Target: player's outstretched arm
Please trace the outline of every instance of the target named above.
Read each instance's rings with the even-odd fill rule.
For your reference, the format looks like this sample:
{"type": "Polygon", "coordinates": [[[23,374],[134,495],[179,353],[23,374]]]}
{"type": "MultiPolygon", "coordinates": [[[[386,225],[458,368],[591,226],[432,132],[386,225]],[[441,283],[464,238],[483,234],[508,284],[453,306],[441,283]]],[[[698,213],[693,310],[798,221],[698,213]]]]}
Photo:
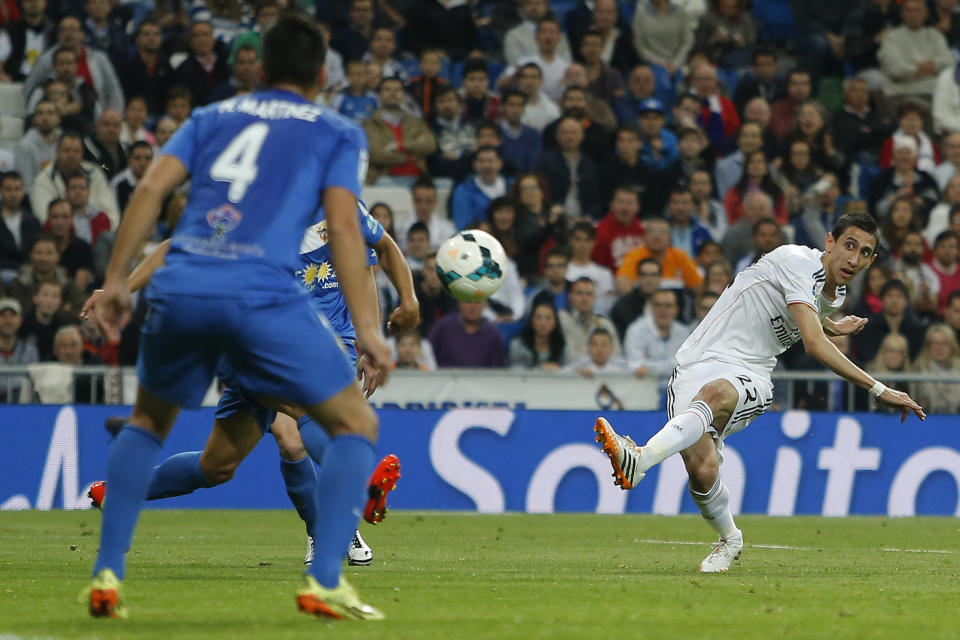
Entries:
{"type": "Polygon", "coordinates": [[[394,333],[398,333],[411,330],[417,327],[420,321],[419,303],[415,294],[412,276],[409,266],[396,242],[385,232],[380,240],[374,246],[379,262],[393,285],[396,289],[400,298],[400,305],[393,310],[388,319],[387,326],[388,330],[394,333]]]}
{"type": "Polygon", "coordinates": [[[908,413],[912,412],[922,420],[926,417],[922,408],[905,393],[887,388],[848,359],[826,336],[817,313],[808,305],[801,303],[794,303],[788,305],[800,331],[806,352],[832,371],[850,382],[870,391],[877,399],[902,409],[901,421],[905,420],[908,413]]]}
{"type": "MultiPolygon", "coordinates": [[[[155,270],[164,264],[165,256],[169,248],[171,240],[167,238],[153,252],[137,265],[127,278],[127,285],[131,293],[144,288],[149,282],[155,270]]],[[[103,293],[102,288],[93,291],[84,304],[79,315],[81,319],[86,319],[95,309],[100,297],[103,293]]]]}

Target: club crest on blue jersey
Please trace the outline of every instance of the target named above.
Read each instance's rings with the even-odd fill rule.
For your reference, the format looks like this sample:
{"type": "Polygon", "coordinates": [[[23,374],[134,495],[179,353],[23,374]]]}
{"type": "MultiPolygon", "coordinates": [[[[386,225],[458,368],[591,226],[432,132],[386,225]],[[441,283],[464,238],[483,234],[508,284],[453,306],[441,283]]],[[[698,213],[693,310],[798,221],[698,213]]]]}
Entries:
{"type": "Polygon", "coordinates": [[[242,220],[242,214],[230,204],[224,204],[219,207],[209,211],[206,215],[206,219],[208,223],[214,230],[214,237],[218,239],[224,238],[226,234],[231,232],[239,225],[242,220]]]}

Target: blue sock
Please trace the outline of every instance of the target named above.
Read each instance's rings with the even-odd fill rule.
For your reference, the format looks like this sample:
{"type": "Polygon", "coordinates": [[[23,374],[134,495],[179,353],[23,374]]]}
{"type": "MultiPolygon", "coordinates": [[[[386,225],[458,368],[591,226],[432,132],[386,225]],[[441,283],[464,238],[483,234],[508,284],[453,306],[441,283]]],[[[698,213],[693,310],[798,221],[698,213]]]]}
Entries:
{"type": "Polygon", "coordinates": [[[94,569],[94,575],[107,568],[112,569],[119,579],[123,579],[125,574],[125,553],[130,547],[138,518],[152,475],[151,467],[162,445],[161,440],[154,434],[134,426],[126,425],[112,443],[108,457],[106,480],[109,487],[109,499],[104,502],[99,551],[94,569]]]}
{"type": "Polygon", "coordinates": [[[306,526],[307,535],[314,536],[317,528],[317,498],[319,487],[317,474],[312,459],[308,456],[297,462],[281,460],[281,473],[285,482],[287,494],[306,526]]]}
{"type": "Polygon", "coordinates": [[[185,495],[191,493],[198,488],[209,488],[213,486],[204,475],[201,469],[200,462],[202,451],[194,451],[180,453],[170,457],[153,469],[152,481],[149,487],[146,499],[153,500],[185,495]]]}
{"type": "Polygon", "coordinates": [[[332,438],[327,448],[327,455],[318,477],[322,490],[318,492],[318,517],[325,525],[319,528],[315,537],[315,557],[309,571],[323,587],[334,588],[338,585],[343,558],[355,531],[365,498],[364,488],[375,462],[375,452],[373,444],[366,438],[355,434],[346,434],[332,438]]]}
{"type": "Polygon", "coordinates": [[[300,431],[300,436],[305,448],[311,457],[318,465],[322,467],[324,455],[326,449],[330,443],[330,437],[326,430],[319,425],[308,416],[303,416],[298,420],[298,424],[300,431]]]}

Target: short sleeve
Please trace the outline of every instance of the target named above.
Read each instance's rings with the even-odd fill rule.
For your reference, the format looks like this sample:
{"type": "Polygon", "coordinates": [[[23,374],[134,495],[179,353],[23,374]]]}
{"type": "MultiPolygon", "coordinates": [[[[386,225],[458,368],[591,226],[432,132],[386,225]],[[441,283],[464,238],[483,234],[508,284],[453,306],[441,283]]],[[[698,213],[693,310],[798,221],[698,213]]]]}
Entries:
{"type": "Polygon", "coordinates": [[[366,138],[362,130],[356,125],[350,123],[344,125],[340,131],[340,135],[333,150],[329,152],[323,189],[338,187],[346,189],[359,199],[362,187],[365,180],[369,161],[366,138]]]}
{"type": "Polygon", "coordinates": [[[372,266],[378,264],[377,254],[373,248],[382,238],[385,232],[383,227],[367,210],[364,203],[358,201],[358,223],[364,238],[365,242],[368,247],[368,266],[372,266]]]}
{"type": "Polygon", "coordinates": [[[772,272],[777,284],[783,292],[786,304],[801,303],[805,304],[818,311],[817,299],[825,283],[825,272],[822,263],[818,260],[811,260],[809,257],[794,253],[783,253],[779,255],[771,254],[772,272]]]}
{"type": "Polygon", "coordinates": [[[163,147],[159,153],[172,156],[180,160],[191,176],[194,172],[194,154],[196,147],[197,120],[195,116],[191,116],[180,126],[163,147]]]}

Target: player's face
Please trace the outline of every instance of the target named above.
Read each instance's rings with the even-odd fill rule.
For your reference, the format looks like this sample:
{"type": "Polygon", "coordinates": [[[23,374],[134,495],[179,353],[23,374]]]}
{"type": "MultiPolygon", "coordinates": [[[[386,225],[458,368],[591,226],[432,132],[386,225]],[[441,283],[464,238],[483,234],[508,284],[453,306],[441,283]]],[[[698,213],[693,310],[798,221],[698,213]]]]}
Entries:
{"type": "Polygon", "coordinates": [[[844,231],[838,239],[834,239],[831,234],[827,235],[826,249],[828,249],[826,269],[827,282],[837,285],[846,285],[862,271],[871,265],[875,258],[876,238],[869,233],[856,227],[850,227],[844,231]]]}
{"type": "Polygon", "coordinates": [[[609,335],[597,333],[591,336],[588,345],[588,351],[593,363],[599,366],[606,365],[613,353],[613,346],[611,338],[609,335]]]}
{"type": "Polygon", "coordinates": [[[0,200],[2,200],[3,208],[12,211],[18,210],[22,203],[25,193],[21,179],[12,176],[0,182],[0,200]]]}
{"type": "Polygon", "coordinates": [[[587,313],[591,312],[594,306],[596,296],[594,286],[584,283],[575,284],[570,291],[570,303],[574,310],[579,311],[583,313],[587,313]]]}

